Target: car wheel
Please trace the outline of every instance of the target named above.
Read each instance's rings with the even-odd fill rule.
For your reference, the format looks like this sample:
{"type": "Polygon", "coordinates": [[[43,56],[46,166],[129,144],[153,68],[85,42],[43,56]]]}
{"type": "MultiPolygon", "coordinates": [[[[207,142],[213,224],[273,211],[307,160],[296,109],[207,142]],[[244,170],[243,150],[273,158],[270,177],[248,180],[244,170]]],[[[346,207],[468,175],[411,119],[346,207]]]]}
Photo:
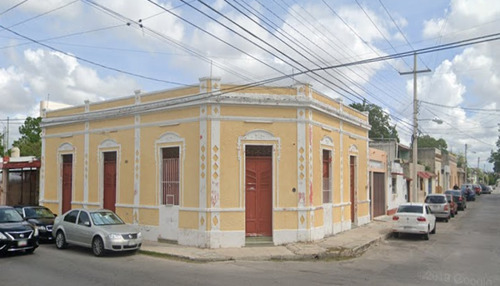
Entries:
{"type": "Polygon", "coordinates": [[[444,220],[447,224],[449,221],[450,217],[449,217],[444,220]]]}
{"type": "Polygon", "coordinates": [[[429,224],[428,228],[428,232],[423,235],[423,239],[425,240],[429,240],[430,226],[429,224]]]}
{"type": "Polygon", "coordinates": [[[59,230],[56,235],[55,243],[57,248],[59,249],[63,249],[67,248],[68,245],[66,241],[65,236],[63,232],[64,231],[59,230]]]}
{"type": "Polygon", "coordinates": [[[433,230],[429,233],[434,234],[436,233],[436,230],[437,224],[435,223],[433,230]]]}
{"type": "Polygon", "coordinates": [[[94,238],[92,242],[92,249],[95,256],[103,256],[105,252],[103,240],[98,236],[94,238]]]}

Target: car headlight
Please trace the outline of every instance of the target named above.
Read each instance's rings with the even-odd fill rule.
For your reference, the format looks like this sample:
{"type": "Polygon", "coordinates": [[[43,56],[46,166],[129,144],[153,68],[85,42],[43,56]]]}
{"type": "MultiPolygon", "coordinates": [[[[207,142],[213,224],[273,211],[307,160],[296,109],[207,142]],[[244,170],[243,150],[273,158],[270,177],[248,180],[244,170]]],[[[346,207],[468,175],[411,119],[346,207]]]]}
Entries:
{"type": "Polygon", "coordinates": [[[42,225],[38,226],[35,227],[40,231],[46,231],[46,227],[42,225]]]}
{"type": "Polygon", "coordinates": [[[38,236],[39,234],[38,228],[36,227],[35,226],[34,232],[34,236],[38,236]]]}
{"type": "Polygon", "coordinates": [[[1,232],[0,233],[0,239],[7,240],[9,239],[1,232]]]}
{"type": "Polygon", "coordinates": [[[122,235],[118,234],[109,234],[109,238],[114,240],[118,239],[122,239],[122,235]]]}
{"type": "Polygon", "coordinates": [[[137,238],[142,238],[142,233],[140,232],[137,233],[137,238]]]}

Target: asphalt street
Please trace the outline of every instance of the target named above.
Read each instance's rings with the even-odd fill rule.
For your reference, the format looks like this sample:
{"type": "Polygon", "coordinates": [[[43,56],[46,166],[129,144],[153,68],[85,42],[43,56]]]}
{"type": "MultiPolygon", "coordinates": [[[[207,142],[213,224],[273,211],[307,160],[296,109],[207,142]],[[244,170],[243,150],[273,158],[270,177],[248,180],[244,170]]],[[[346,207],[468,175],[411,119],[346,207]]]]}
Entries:
{"type": "Polygon", "coordinates": [[[0,259],[0,286],[37,285],[213,285],[410,285],[483,285],[487,286],[500,285],[500,274],[498,270],[500,263],[500,228],[497,220],[500,215],[500,194],[481,195],[476,202],[471,202],[466,211],[462,212],[448,223],[438,222],[437,231],[428,242],[416,236],[407,235],[397,239],[391,238],[371,248],[362,256],[355,259],[340,261],[282,262],[266,261],[242,261],[203,263],[192,263],[142,255],[112,255],[102,258],[93,257],[91,250],[75,247],[64,250],[57,250],[53,244],[45,244],[38,248],[33,255],[12,255],[0,259]]]}

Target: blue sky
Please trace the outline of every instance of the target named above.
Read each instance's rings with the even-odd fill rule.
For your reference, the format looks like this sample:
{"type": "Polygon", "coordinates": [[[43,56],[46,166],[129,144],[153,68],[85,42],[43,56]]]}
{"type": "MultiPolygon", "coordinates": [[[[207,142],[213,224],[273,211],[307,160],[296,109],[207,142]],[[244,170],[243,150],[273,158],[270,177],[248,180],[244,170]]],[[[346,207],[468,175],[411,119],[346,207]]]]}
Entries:
{"type": "MultiPolygon", "coordinates": [[[[73,105],[83,104],[84,100],[99,101],[133,94],[134,90],[153,91],[198,83],[198,78],[210,75],[220,76],[223,82],[242,84],[301,71],[405,52],[500,32],[500,2],[493,0],[455,0],[451,1],[417,0],[402,1],[394,0],[314,0],[310,1],[292,0],[218,0],[214,1],[102,0],[77,1],[71,0],[5,0],[0,2],[0,87],[3,91],[0,111],[1,129],[5,130],[7,117],[17,119],[39,115],[39,100],[48,100],[73,105]]],[[[453,153],[464,153],[465,144],[469,145],[469,162],[477,162],[479,156],[480,168],[492,169],[486,161],[497,140],[500,114],[499,42],[493,42],[419,55],[417,64],[419,69],[429,68],[431,72],[420,74],[418,81],[420,131],[424,134],[445,139],[453,153]],[[441,126],[426,119],[438,117],[444,121],[441,126]]],[[[413,59],[409,57],[345,68],[335,69],[285,79],[272,84],[291,85],[295,81],[309,82],[316,89],[332,97],[341,97],[347,104],[365,99],[384,108],[397,126],[402,143],[408,144],[411,136],[413,82],[411,77],[398,74],[413,69],[413,59]]],[[[11,142],[15,139],[20,121],[13,120],[9,127],[11,142]]]]}

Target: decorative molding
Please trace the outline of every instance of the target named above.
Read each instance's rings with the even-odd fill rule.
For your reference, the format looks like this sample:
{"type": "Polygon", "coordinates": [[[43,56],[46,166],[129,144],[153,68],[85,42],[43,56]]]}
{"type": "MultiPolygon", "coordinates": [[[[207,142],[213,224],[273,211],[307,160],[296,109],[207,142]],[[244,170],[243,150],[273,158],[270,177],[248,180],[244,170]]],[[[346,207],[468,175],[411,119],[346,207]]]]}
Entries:
{"type": "Polygon", "coordinates": [[[326,135],[321,139],[320,144],[322,145],[334,148],[334,143],[333,139],[329,136],[326,135]]]}
{"type": "Polygon", "coordinates": [[[355,144],[351,144],[349,148],[349,153],[352,154],[357,154],[359,153],[358,148],[355,144]]]}
{"type": "Polygon", "coordinates": [[[72,144],[68,143],[64,142],[66,143],[61,144],[58,149],[58,152],[66,153],[73,152],[75,151],[74,146],[72,144]]]}

